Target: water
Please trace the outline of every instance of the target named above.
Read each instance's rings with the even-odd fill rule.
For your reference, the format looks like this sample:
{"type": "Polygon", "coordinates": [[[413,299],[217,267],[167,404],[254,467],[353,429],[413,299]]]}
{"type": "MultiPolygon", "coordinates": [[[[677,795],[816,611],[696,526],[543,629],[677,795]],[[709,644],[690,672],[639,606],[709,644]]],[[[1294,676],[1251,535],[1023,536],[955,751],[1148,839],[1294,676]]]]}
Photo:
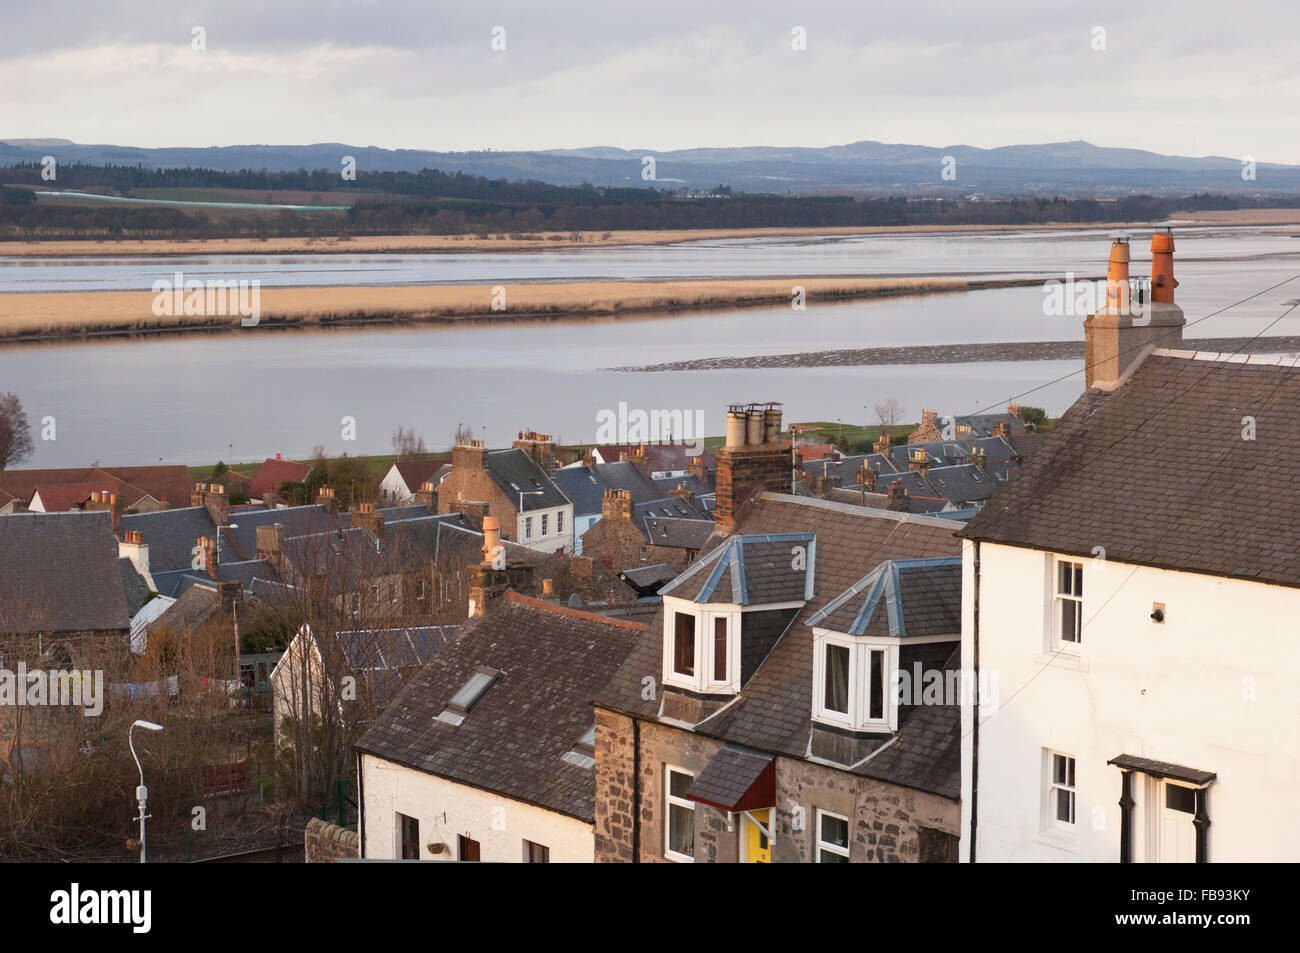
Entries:
{"type": "MultiPolygon", "coordinates": [[[[131,243],[124,243],[122,258],[76,257],[41,259],[0,257],[0,292],[149,290],[155,280],[183,271],[189,278],[258,279],[264,287],[573,281],[743,277],[894,276],[1012,277],[1104,274],[1109,232],[1077,230],[874,235],[839,238],[732,239],[661,246],[628,246],[515,253],[480,252],[401,255],[279,255],[185,256],[162,258],[131,257],[131,243]]],[[[1242,229],[1202,228],[1178,231],[1179,268],[1230,270],[1243,276],[1285,260],[1300,266],[1300,228],[1242,229]]],[[[1146,233],[1139,234],[1133,250],[1135,270],[1145,273],[1149,255],[1146,233]]]]}
{"type": "MultiPolygon", "coordinates": [[[[1061,413],[1082,391],[1082,361],[617,373],[603,368],[723,355],[770,354],[892,345],[1082,339],[1081,319],[1043,316],[1043,290],[1030,287],[811,306],[803,313],[784,308],[730,310],[667,317],[446,328],[316,332],[247,332],[152,339],[0,348],[0,392],[14,391],[23,399],[37,439],[31,466],[254,460],[277,452],[303,457],[319,442],[331,453],[388,453],[393,429],[413,425],[432,448],[445,447],[461,422],[494,445],[504,445],[523,427],[549,432],[566,442],[593,442],[598,412],[619,407],[704,410],[708,432],[721,434],[727,402],[784,400],[787,419],[871,423],[874,403],[894,396],[915,420],[925,406],[956,414],[1003,407],[1011,398],[1061,413]],[[56,440],[38,439],[44,417],[54,417],[56,440]],[[342,440],[345,418],[355,418],[356,440],[342,440]]],[[[548,257],[556,278],[624,262],[620,277],[641,277],[645,272],[782,273],[791,261],[834,268],[903,273],[904,269],[991,269],[1100,272],[1107,245],[1104,235],[1065,233],[902,238],[899,249],[884,241],[748,242],[508,256],[415,256],[462,280],[507,280],[490,268],[531,269],[548,257]],[[940,245],[948,254],[925,260],[922,250],[940,245]]],[[[1208,314],[1300,271],[1300,243],[1281,230],[1179,235],[1178,296],[1189,322],[1188,337],[1247,336],[1262,332],[1300,291],[1300,279],[1217,318],[1208,314]]],[[[46,282],[61,267],[81,281],[143,281],[147,266],[128,262],[46,263],[36,271],[46,282]]],[[[1268,334],[1300,334],[1299,316],[1274,324],[1268,334]]],[[[385,262],[358,261],[368,276],[384,275],[385,262]]],[[[281,269],[277,263],[250,258],[250,268],[281,269]]],[[[330,275],[311,264],[304,273],[330,275]]]]}

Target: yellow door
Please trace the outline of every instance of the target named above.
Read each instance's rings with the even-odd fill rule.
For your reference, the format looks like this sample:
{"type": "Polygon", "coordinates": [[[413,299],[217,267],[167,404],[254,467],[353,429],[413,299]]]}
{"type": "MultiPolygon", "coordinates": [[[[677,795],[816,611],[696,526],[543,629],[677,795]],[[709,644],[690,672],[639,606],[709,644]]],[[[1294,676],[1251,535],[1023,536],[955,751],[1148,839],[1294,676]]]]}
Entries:
{"type": "Polygon", "coordinates": [[[747,812],[745,816],[747,855],[747,863],[771,863],[771,845],[769,837],[759,826],[770,831],[770,811],[766,809],[747,812]]]}

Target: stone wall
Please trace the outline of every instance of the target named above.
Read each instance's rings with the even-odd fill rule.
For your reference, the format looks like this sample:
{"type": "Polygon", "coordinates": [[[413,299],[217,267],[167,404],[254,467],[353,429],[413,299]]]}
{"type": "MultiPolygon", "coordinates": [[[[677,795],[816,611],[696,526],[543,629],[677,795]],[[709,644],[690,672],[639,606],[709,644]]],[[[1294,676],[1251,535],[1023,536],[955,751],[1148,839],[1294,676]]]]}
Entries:
{"type": "MultiPolygon", "coordinates": [[[[947,849],[959,832],[959,801],[853,775],[837,769],[792,758],[776,758],[777,801],[773,823],[772,861],[780,863],[815,862],[817,811],[827,811],[850,819],[850,862],[916,862],[922,859],[922,839],[926,840],[925,860],[948,859],[947,849]]],[[[632,718],[596,709],[596,749],[595,854],[597,862],[627,862],[633,857],[633,731],[632,718]]],[[[666,764],[698,775],[722,746],[720,741],[645,720],[641,724],[640,791],[640,862],[664,862],[666,764]]],[[[732,863],[740,861],[744,819],[698,804],[695,810],[695,862],[732,863]]]]}
{"type": "Polygon", "coordinates": [[[327,863],[338,858],[355,858],[359,856],[360,841],[358,833],[326,822],[314,817],[307,825],[304,837],[305,863],[327,863]]]}
{"type": "Polygon", "coordinates": [[[648,542],[645,535],[630,520],[615,518],[602,518],[582,535],[582,549],[584,556],[597,560],[605,567],[615,572],[630,568],[667,563],[676,573],[684,570],[691,561],[691,551],[680,547],[653,545],[648,542]]]}

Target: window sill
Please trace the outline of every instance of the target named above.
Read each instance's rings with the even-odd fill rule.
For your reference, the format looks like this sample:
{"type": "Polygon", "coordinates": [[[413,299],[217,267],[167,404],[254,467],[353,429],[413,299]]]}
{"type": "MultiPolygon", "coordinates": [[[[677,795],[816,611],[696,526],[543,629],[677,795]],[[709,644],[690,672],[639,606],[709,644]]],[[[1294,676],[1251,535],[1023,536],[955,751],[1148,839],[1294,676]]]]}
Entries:
{"type": "Polygon", "coordinates": [[[1035,843],[1076,854],[1081,854],[1081,848],[1076,836],[1048,829],[1039,831],[1037,835],[1030,840],[1035,843]]]}
{"type": "Polygon", "coordinates": [[[1040,652],[1031,657],[1034,662],[1056,668],[1087,673],[1090,669],[1087,660],[1073,654],[1063,652],[1057,653],[1040,652]]]}

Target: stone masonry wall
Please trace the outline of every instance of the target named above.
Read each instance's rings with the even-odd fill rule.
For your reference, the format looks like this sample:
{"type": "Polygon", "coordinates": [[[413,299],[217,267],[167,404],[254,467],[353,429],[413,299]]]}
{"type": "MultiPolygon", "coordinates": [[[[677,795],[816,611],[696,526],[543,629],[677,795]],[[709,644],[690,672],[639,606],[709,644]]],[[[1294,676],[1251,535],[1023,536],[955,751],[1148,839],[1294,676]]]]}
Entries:
{"type": "Polygon", "coordinates": [[[358,858],[360,842],[358,833],[326,822],[318,818],[312,818],[306,827],[304,839],[305,863],[327,863],[337,858],[358,858]]]}
{"type": "MultiPolygon", "coordinates": [[[[919,830],[925,828],[957,836],[960,817],[959,801],[848,774],[838,769],[780,756],[776,763],[777,798],[771,860],[782,864],[815,862],[817,813],[820,809],[850,818],[850,862],[917,862],[920,858],[919,830]]],[[[596,709],[596,751],[595,853],[597,862],[628,862],[632,859],[633,763],[633,719],[596,709]]],[[[666,764],[698,775],[722,746],[722,742],[653,722],[642,722],[640,776],[640,862],[670,862],[664,855],[666,764]]],[[[741,860],[741,841],[745,822],[736,816],[729,830],[726,812],[698,804],[695,810],[695,862],[732,863],[741,860]]]]}

